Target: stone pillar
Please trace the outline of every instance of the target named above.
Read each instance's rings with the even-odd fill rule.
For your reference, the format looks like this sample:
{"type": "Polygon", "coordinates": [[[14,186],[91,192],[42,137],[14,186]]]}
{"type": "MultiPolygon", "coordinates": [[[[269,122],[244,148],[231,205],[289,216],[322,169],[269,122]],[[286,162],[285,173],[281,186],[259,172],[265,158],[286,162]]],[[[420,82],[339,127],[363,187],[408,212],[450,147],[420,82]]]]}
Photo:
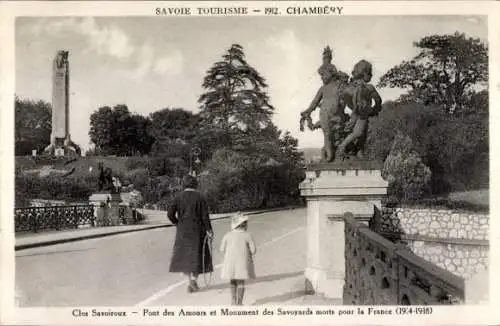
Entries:
{"type": "Polygon", "coordinates": [[[69,136],[69,72],[68,53],[65,51],[59,51],[56,56],[53,63],[53,77],[52,84],[53,82],[52,97],[52,130],[51,137],[57,148],[64,146],[69,136]]]}
{"type": "Polygon", "coordinates": [[[343,287],[345,280],[345,265],[344,248],[345,244],[343,215],[347,212],[351,212],[357,219],[368,221],[374,213],[374,206],[381,207],[381,200],[387,193],[387,182],[382,179],[379,165],[372,162],[338,162],[340,163],[319,164],[311,165],[306,172],[306,180],[300,184],[301,195],[305,197],[307,202],[307,265],[305,270],[306,286],[306,294],[321,294],[329,298],[341,300],[343,295],[343,287]]]}
{"type": "Polygon", "coordinates": [[[96,226],[106,226],[119,225],[119,204],[121,200],[120,194],[105,193],[95,193],[90,196],[89,199],[90,204],[94,206],[94,215],[96,218],[96,226]]]}
{"type": "Polygon", "coordinates": [[[120,195],[118,194],[112,194],[109,202],[108,219],[111,221],[112,225],[120,225],[119,209],[120,207],[119,205],[121,201],[120,195]]]}
{"type": "Polygon", "coordinates": [[[52,155],[58,156],[67,156],[65,155],[76,153],[76,148],[70,137],[69,122],[69,118],[70,78],[70,74],[68,57],[70,52],[61,50],[57,52],[52,65],[52,119],[50,145],[44,150],[52,155]]]}

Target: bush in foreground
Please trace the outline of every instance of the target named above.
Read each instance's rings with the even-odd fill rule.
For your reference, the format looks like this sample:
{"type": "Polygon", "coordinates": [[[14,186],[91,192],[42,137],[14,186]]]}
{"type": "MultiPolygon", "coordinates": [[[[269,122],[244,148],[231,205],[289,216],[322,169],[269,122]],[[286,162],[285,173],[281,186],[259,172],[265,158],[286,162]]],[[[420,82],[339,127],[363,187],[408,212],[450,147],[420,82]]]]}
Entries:
{"type": "Polygon", "coordinates": [[[407,135],[397,134],[392,145],[391,151],[385,160],[382,175],[389,183],[388,193],[390,200],[395,200],[403,202],[408,202],[422,198],[427,189],[431,176],[431,172],[429,168],[424,165],[417,152],[413,150],[412,141],[407,135]]]}

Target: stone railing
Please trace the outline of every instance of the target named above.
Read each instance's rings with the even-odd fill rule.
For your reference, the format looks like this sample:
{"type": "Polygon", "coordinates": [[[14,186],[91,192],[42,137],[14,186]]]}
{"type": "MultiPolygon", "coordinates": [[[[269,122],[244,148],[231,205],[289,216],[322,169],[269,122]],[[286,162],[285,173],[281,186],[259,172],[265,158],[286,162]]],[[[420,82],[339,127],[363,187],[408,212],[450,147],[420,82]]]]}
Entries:
{"type": "Polygon", "coordinates": [[[37,232],[41,230],[56,230],[72,228],[77,228],[81,226],[93,226],[95,222],[94,213],[94,208],[90,205],[73,205],[71,206],[55,206],[39,207],[17,208],[15,210],[15,232],[37,232]]]}
{"type": "Polygon", "coordinates": [[[414,254],[403,245],[394,243],[373,231],[369,229],[368,225],[357,221],[349,214],[345,215],[345,281],[343,299],[344,304],[353,305],[421,305],[456,304],[464,302],[464,279],[453,274],[433,264],[414,254]]]}

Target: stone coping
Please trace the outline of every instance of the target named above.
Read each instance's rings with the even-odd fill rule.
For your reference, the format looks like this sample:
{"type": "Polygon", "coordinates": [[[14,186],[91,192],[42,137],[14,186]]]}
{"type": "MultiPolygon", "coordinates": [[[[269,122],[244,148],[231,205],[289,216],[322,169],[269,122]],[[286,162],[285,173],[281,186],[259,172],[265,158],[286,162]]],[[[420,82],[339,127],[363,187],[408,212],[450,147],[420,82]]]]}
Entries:
{"type": "Polygon", "coordinates": [[[466,239],[462,238],[437,238],[429,236],[414,234],[415,235],[410,234],[398,233],[379,231],[380,234],[388,238],[397,238],[404,241],[415,241],[430,242],[447,244],[468,245],[488,247],[490,246],[489,240],[466,239]]]}
{"type": "Polygon", "coordinates": [[[397,251],[400,261],[403,260],[407,263],[412,265],[418,275],[418,270],[428,273],[426,277],[433,278],[435,283],[440,283],[443,285],[447,283],[462,292],[461,295],[463,295],[465,284],[465,280],[459,276],[456,275],[418,256],[417,256],[408,249],[399,247],[397,251]]]}
{"type": "Polygon", "coordinates": [[[383,166],[381,162],[370,160],[361,160],[355,159],[357,160],[352,160],[340,161],[328,163],[313,163],[307,166],[306,169],[308,171],[325,171],[348,170],[381,170],[383,166]]]}

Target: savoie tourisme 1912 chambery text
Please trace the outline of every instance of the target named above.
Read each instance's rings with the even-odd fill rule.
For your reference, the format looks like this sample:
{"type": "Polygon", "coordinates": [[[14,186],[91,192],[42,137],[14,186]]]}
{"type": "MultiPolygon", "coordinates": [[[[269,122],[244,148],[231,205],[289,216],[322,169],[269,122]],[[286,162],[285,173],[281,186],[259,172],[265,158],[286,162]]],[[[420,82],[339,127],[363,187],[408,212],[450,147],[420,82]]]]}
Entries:
{"type": "Polygon", "coordinates": [[[157,7],[153,9],[156,16],[189,16],[193,15],[206,16],[216,16],[239,15],[243,16],[251,14],[278,15],[297,15],[301,16],[316,15],[342,15],[344,7],[338,6],[325,5],[323,6],[289,6],[285,8],[275,7],[250,8],[246,7],[198,7],[194,8],[188,7],[157,7]]]}

